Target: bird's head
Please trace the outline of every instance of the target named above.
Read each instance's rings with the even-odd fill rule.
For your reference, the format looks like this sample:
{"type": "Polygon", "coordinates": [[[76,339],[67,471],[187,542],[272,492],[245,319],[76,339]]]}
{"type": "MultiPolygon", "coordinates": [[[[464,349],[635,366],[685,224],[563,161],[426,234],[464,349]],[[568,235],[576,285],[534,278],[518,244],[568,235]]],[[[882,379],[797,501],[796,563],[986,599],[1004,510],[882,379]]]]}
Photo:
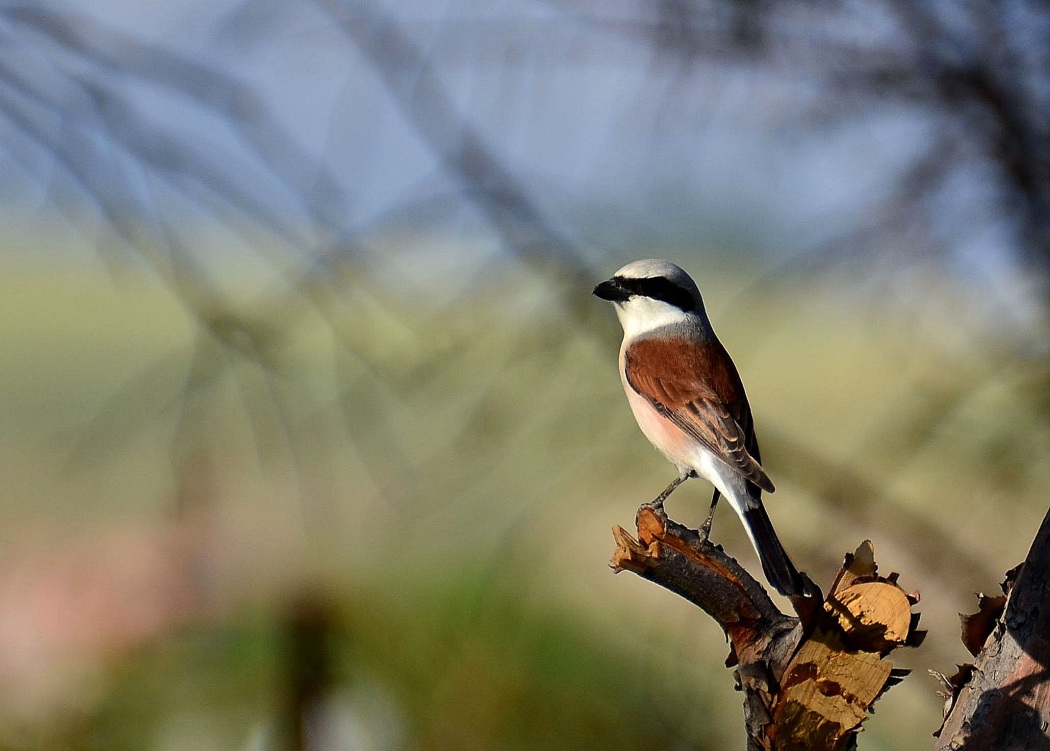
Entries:
{"type": "Polygon", "coordinates": [[[665,326],[687,324],[706,320],[702,297],[693,279],[680,267],[666,260],[646,259],[632,262],[622,267],[609,279],[597,285],[592,292],[595,296],[613,303],[626,335],[630,336],[665,326]]]}

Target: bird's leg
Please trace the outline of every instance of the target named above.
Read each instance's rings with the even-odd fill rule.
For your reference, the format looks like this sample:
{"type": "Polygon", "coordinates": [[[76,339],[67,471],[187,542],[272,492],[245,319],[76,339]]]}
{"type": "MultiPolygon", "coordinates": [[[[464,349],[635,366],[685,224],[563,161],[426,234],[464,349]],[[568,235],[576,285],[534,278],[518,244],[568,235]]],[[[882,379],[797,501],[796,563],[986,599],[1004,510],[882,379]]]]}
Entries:
{"type": "Polygon", "coordinates": [[[655,498],[648,504],[658,510],[662,510],[664,502],[669,495],[690,476],[688,475],[680,475],[674,480],[655,498]]]}
{"type": "Polygon", "coordinates": [[[700,528],[699,533],[700,539],[704,542],[708,541],[714,514],[720,495],[719,489],[715,489],[713,493],[712,499],[708,516],[700,528]]]}

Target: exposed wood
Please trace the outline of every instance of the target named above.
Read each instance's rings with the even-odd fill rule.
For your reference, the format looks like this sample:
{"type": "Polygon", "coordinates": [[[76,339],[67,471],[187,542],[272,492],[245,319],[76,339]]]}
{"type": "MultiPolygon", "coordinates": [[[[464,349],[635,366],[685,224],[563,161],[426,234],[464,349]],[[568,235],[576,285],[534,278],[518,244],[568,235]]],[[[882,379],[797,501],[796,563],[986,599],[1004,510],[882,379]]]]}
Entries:
{"type": "Polygon", "coordinates": [[[864,542],[853,555],[847,557],[824,603],[824,613],[792,659],[781,680],[781,694],[773,712],[773,722],[769,732],[777,749],[838,749],[851,747],[854,736],[877,698],[901,673],[896,673],[884,657],[897,647],[918,644],[924,634],[916,630],[917,617],[911,612],[918,596],[906,594],[897,584],[894,577],[878,577],[871,542],[864,542]]]}
{"type": "Polygon", "coordinates": [[[839,751],[854,747],[856,733],[877,697],[902,677],[885,658],[896,647],[917,645],[922,639],[912,607],[918,598],[901,590],[895,576],[879,577],[870,543],[863,543],[854,555],[848,555],[826,599],[821,597],[815,584],[808,582],[814,596],[791,599],[797,615],[783,614],[757,581],[720,547],[700,538],[698,533],[668,519],[661,508],[642,505],[637,516],[638,539],[618,526],[613,531],[617,546],[612,562],[615,571],[628,570],[657,583],[700,607],[721,625],[732,646],[727,666],[734,667],[737,684],[744,694],[744,718],[749,750],[839,751]]]}

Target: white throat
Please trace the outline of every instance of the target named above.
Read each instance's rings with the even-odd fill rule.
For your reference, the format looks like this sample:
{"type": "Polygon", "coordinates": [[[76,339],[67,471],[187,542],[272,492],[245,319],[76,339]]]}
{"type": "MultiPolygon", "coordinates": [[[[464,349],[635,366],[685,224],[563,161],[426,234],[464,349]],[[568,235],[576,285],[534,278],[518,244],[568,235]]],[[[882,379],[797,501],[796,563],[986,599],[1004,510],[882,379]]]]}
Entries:
{"type": "Polygon", "coordinates": [[[624,332],[624,339],[628,340],[664,327],[675,326],[704,327],[704,318],[693,313],[688,313],[673,305],[647,297],[636,296],[614,306],[624,332]]]}

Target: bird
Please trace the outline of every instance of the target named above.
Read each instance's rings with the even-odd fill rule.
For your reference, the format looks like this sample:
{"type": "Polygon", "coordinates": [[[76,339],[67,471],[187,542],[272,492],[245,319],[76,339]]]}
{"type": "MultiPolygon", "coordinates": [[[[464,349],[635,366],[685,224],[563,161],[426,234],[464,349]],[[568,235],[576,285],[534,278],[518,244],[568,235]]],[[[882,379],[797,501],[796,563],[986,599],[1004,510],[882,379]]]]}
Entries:
{"type": "Polygon", "coordinates": [[[619,356],[620,376],[630,407],[643,434],[678,469],[678,475],[651,503],[661,509],[666,498],[688,478],[704,477],[714,488],[709,514],[699,532],[707,540],[718,498],[725,497],[740,518],[771,586],[785,596],[807,596],[806,578],[795,567],[777,535],[762,501],[762,493],[776,490],[762,464],[750,405],[737,369],[712,327],[698,286],[685,270],[668,260],[642,259],[625,265],[593,289],[594,296],[613,304],[624,334],[619,356]]]}

